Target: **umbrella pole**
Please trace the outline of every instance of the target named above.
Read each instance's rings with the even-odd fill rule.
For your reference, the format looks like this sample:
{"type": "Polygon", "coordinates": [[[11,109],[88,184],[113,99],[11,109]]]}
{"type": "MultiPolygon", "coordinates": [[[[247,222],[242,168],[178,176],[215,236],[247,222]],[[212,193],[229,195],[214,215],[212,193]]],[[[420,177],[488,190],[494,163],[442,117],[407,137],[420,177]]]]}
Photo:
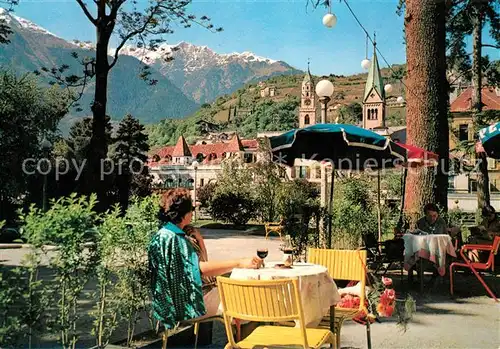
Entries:
{"type": "Polygon", "coordinates": [[[402,188],[401,192],[402,194],[401,205],[400,214],[397,226],[401,229],[402,229],[403,225],[403,216],[405,201],[405,195],[406,181],[408,172],[408,168],[407,170],[406,166],[403,172],[402,183],[402,188]]]}
{"type": "Polygon", "coordinates": [[[381,215],[381,185],[380,170],[378,170],[377,173],[377,200],[378,230],[378,240],[379,250],[380,248],[380,244],[382,241],[382,236],[381,215]]]}
{"type": "Polygon", "coordinates": [[[333,205],[334,185],[334,177],[335,173],[334,166],[332,163],[331,185],[330,188],[330,193],[328,209],[329,210],[328,219],[328,229],[327,242],[327,246],[330,250],[333,247],[331,246],[332,240],[332,219],[333,205]]]}

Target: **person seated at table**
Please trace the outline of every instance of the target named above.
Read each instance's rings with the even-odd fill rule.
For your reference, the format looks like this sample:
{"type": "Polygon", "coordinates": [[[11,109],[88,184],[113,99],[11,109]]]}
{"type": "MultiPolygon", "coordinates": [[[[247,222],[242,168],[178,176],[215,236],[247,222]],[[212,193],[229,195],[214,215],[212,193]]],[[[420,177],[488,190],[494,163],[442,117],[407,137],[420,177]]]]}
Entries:
{"type": "Polygon", "coordinates": [[[453,239],[457,239],[461,242],[460,232],[460,228],[456,227],[449,227],[445,220],[440,216],[438,207],[434,203],[430,203],[424,206],[424,214],[426,215],[417,221],[417,228],[427,233],[436,235],[439,234],[449,234],[453,239]]]}
{"type": "MultiPolygon", "coordinates": [[[[497,215],[495,209],[490,205],[486,205],[482,210],[482,214],[483,220],[479,226],[470,228],[471,235],[467,241],[471,244],[482,244],[491,245],[495,236],[500,236],[500,220],[497,215]]],[[[490,253],[479,254],[477,250],[470,250],[468,254],[470,259],[475,262],[482,261],[490,253]]]]}
{"type": "Polygon", "coordinates": [[[257,257],[223,261],[203,261],[199,258],[197,253],[184,229],[191,222],[193,207],[189,191],[183,188],[177,188],[161,193],[159,213],[163,226],[152,238],[148,247],[149,268],[151,275],[152,309],[154,317],[161,321],[168,330],[174,328],[178,322],[196,320],[216,315],[218,310],[218,293],[216,287],[203,295],[202,277],[213,277],[225,274],[236,268],[249,268],[258,269],[262,264],[262,260],[257,257]]]}

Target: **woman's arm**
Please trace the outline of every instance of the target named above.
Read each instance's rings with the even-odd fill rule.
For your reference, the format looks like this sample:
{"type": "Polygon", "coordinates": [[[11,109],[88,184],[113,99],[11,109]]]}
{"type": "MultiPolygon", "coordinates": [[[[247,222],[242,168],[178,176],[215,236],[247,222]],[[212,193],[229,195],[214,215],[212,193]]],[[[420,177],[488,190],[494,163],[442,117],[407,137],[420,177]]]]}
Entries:
{"type": "Polygon", "coordinates": [[[262,263],[262,259],[257,257],[253,257],[253,258],[224,261],[214,261],[200,262],[200,268],[202,275],[209,277],[213,277],[225,274],[231,271],[235,268],[241,268],[258,269],[262,263]]]}

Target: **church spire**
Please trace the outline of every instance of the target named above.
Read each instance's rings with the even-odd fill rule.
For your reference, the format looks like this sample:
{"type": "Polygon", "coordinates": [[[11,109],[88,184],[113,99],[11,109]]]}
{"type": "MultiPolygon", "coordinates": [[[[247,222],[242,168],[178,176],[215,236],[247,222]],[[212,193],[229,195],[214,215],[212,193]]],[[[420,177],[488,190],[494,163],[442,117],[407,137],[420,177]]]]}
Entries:
{"type": "Polygon", "coordinates": [[[303,80],[303,84],[306,83],[313,83],[313,79],[311,74],[310,71],[310,60],[308,57],[308,63],[307,61],[308,66],[306,75],[305,75],[303,80]]]}
{"type": "Polygon", "coordinates": [[[374,33],[373,52],[373,57],[371,62],[371,66],[369,71],[364,93],[364,101],[366,101],[373,89],[378,93],[381,99],[385,101],[385,94],[382,76],[380,70],[378,60],[376,52],[377,51],[376,46],[376,36],[374,33]]]}

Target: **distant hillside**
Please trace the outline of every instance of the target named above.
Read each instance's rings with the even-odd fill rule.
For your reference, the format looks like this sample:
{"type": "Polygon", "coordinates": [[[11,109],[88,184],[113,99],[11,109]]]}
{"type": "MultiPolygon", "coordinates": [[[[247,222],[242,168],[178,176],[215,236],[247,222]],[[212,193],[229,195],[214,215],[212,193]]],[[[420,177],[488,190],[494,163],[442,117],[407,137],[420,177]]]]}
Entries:
{"type": "MultiPolygon", "coordinates": [[[[258,132],[280,130],[287,130],[297,126],[298,118],[298,107],[300,102],[301,86],[304,74],[277,76],[266,80],[260,85],[256,83],[246,85],[233,93],[218,97],[212,104],[204,103],[196,113],[185,119],[176,121],[165,120],[156,125],[149,126],[151,146],[160,146],[168,144],[174,144],[181,134],[192,141],[201,136],[206,132],[201,125],[201,121],[209,122],[213,131],[237,131],[242,137],[254,137],[258,132]],[[275,89],[275,96],[261,97],[261,88],[270,87],[275,89]]],[[[367,73],[350,76],[333,76],[328,77],[334,84],[335,90],[329,105],[329,118],[333,119],[338,108],[346,107],[354,103],[362,103],[363,96],[367,73]]],[[[382,74],[393,86],[393,92],[388,95],[387,118],[388,126],[395,126],[403,124],[406,116],[405,109],[399,105],[395,106],[390,102],[396,100],[402,93],[403,86],[398,82],[394,82],[389,79],[390,69],[382,69],[382,74]]],[[[404,66],[393,66],[394,71],[404,66]]],[[[322,78],[315,76],[315,83],[322,78]]]]}

